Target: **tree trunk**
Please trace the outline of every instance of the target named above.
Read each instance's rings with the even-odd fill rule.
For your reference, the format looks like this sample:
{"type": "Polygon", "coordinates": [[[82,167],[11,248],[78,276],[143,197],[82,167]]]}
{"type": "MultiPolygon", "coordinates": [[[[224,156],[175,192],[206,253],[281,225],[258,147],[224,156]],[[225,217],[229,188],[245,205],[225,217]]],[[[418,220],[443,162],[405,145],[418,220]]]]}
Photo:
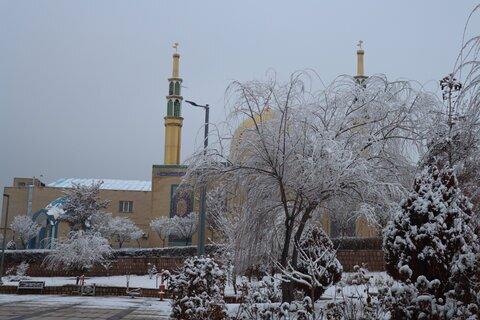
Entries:
{"type": "Polygon", "coordinates": [[[297,245],[301,239],[301,237],[305,228],[307,222],[311,217],[311,213],[317,205],[310,205],[310,206],[306,208],[303,214],[301,219],[297,230],[294,237],[294,246],[292,256],[292,265],[295,269],[297,267],[298,257],[298,251],[296,247],[296,243],[297,245]]]}
{"type": "Polygon", "coordinates": [[[290,242],[292,234],[293,225],[293,221],[291,218],[287,218],[285,222],[285,234],[284,241],[280,263],[282,267],[286,267],[287,265],[289,249],[290,242]]]}
{"type": "Polygon", "coordinates": [[[316,317],[315,312],[315,287],[312,287],[311,290],[311,294],[310,292],[311,297],[311,301],[312,305],[311,305],[313,317],[313,320],[315,320],[316,317]]]}
{"type": "Polygon", "coordinates": [[[237,279],[236,278],[237,276],[235,272],[232,272],[232,284],[234,291],[235,297],[237,294],[237,281],[236,281],[237,279]]]}
{"type": "MultiPolygon", "coordinates": [[[[311,205],[306,208],[302,216],[298,229],[295,234],[294,239],[295,243],[299,241],[303,232],[307,221],[310,219],[311,215],[310,215],[314,208],[316,208],[316,205],[311,205]]],[[[282,292],[282,302],[291,302],[294,298],[293,294],[295,290],[295,283],[289,282],[290,283],[283,282],[281,286],[282,292]]],[[[290,241],[293,229],[293,222],[288,230],[288,243],[284,241],[284,249],[282,253],[282,258],[281,265],[285,268],[287,264],[290,241]],[[284,256],[285,251],[286,255],[284,256]]],[[[298,252],[294,244],[292,256],[292,267],[296,268],[297,264],[298,256],[298,252]]],[[[287,240],[287,233],[285,238],[287,240]]]]}
{"type": "MultiPolygon", "coordinates": [[[[293,219],[289,218],[285,220],[285,235],[283,248],[280,263],[283,268],[286,268],[288,261],[288,257],[290,242],[292,234],[293,228],[293,219]]],[[[293,299],[293,287],[292,283],[282,282],[281,286],[282,294],[282,302],[291,302],[293,299]]]]}

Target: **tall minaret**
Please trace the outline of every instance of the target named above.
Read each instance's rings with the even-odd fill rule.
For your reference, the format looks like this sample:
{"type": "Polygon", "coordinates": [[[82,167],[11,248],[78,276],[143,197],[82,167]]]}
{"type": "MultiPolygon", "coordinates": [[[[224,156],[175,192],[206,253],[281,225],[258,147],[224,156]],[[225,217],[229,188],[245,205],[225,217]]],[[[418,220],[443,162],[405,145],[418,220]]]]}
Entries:
{"type": "Polygon", "coordinates": [[[181,116],[181,106],[183,98],[181,95],[181,88],[182,80],[179,75],[179,63],[180,55],[177,53],[178,43],[175,43],[173,47],[175,48],[175,52],[173,56],[172,76],[168,79],[169,83],[169,92],[166,97],[167,101],[167,114],[164,119],[165,121],[165,141],[164,160],[164,164],[169,165],[176,165],[180,164],[181,138],[181,131],[183,122],[183,118],[181,116]]]}
{"type": "Polygon", "coordinates": [[[357,55],[357,73],[354,77],[361,85],[363,82],[367,77],[365,76],[364,67],[364,53],[365,53],[362,47],[363,42],[361,39],[357,45],[358,46],[357,55]]]}

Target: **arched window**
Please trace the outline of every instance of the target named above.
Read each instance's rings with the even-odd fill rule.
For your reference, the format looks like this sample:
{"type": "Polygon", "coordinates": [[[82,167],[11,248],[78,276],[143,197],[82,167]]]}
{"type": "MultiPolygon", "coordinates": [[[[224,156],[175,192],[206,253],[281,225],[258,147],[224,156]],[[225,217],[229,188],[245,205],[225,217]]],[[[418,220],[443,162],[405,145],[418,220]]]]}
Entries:
{"type": "Polygon", "coordinates": [[[167,104],[167,116],[173,116],[173,101],[171,100],[169,100],[167,104]]]}
{"type": "Polygon", "coordinates": [[[174,84],[175,83],[171,82],[169,84],[169,95],[173,95],[174,93],[174,84]]]}
{"type": "Polygon", "coordinates": [[[180,95],[180,82],[175,82],[175,95],[180,95]]]}
{"type": "Polygon", "coordinates": [[[180,102],[179,100],[175,100],[174,105],[174,116],[176,117],[180,117],[180,102]]]}

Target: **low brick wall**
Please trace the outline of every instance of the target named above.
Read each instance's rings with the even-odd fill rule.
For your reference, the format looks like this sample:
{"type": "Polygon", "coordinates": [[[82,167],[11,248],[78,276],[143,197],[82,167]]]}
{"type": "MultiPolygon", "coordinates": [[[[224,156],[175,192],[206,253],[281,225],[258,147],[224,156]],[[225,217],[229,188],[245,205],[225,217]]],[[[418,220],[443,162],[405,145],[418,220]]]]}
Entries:
{"type": "MultiPolygon", "coordinates": [[[[190,246],[188,247],[156,248],[138,249],[118,249],[113,251],[108,267],[100,265],[96,265],[90,270],[83,273],[87,276],[107,276],[131,274],[143,275],[147,273],[148,263],[154,264],[159,271],[162,269],[169,270],[173,270],[179,267],[183,262],[185,258],[195,255],[196,251],[196,247],[190,246]]],[[[45,258],[48,254],[50,250],[6,250],[5,270],[18,265],[23,261],[29,262],[29,267],[27,271],[27,275],[37,277],[42,276],[46,277],[65,276],[77,276],[80,272],[60,270],[62,269],[49,270],[42,264],[45,258]]],[[[206,249],[207,254],[213,254],[219,247],[207,244],[206,249]]]]}
{"type": "MultiPolygon", "coordinates": [[[[132,274],[137,275],[144,275],[148,273],[148,263],[154,264],[158,270],[164,269],[167,270],[174,270],[183,264],[184,258],[166,257],[157,258],[137,257],[123,257],[111,262],[110,266],[106,268],[100,265],[96,265],[88,271],[84,272],[85,276],[108,276],[132,274]]],[[[50,277],[73,276],[78,276],[80,272],[60,270],[62,269],[49,270],[38,261],[30,262],[27,272],[27,276],[38,277],[50,277]]],[[[13,266],[18,265],[18,263],[7,262],[6,266],[6,270],[13,266]]]]}
{"type": "MultiPolygon", "coordinates": [[[[138,256],[118,254],[112,260],[108,269],[100,265],[95,265],[90,271],[83,273],[88,277],[97,276],[110,276],[130,274],[142,275],[147,274],[148,263],[154,264],[159,272],[161,269],[170,270],[175,270],[182,264],[185,258],[195,254],[195,252],[185,251],[189,254],[177,254],[173,256],[163,256],[152,250],[145,254],[138,256]]],[[[379,249],[341,249],[337,251],[337,258],[343,266],[343,270],[347,272],[353,271],[353,266],[365,263],[367,267],[370,271],[385,271],[385,265],[383,251],[379,249]]],[[[79,272],[60,270],[62,269],[50,270],[41,264],[46,253],[42,254],[36,253],[32,255],[25,254],[21,257],[30,264],[26,275],[33,277],[55,277],[78,276],[79,272]]],[[[5,270],[18,265],[22,260],[18,257],[9,260],[7,255],[5,266],[5,270]]]]}
{"type": "MultiPolygon", "coordinates": [[[[45,287],[43,291],[37,290],[23,290],[17,291],[17,286],[0,286],[0,293],[7,294],[41,294],[64,295],[79,295],[79,287],[72,285],[64,285],[62,286],[51,286],[45,287]]],[[[96,287],[95,294],[97,296],[127,296],[125,287],[120,287],[100,286],[96,287]]],[[[141,289],[141,296],[150,297],[158,297],[158,290],[154,289],[141,289]]]]}
{"type": "Polygon", "coordinates": [[[337,253],[337,258],[341,263],[343,267],[344,271],[349,272],[353,271],[353,267],[356,265],[360,265],[364,263],[369,271],[385,271],[384,254],[382,250],[338,250],[337,253]]]}

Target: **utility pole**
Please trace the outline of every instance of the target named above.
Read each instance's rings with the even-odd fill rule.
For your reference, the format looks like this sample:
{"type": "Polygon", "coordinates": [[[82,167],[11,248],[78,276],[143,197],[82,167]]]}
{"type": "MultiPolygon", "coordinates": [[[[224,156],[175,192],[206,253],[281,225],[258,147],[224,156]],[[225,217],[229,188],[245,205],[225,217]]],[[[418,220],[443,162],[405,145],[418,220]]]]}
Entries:
{"type": "Polygon", "coordinates": [[[8,217],[9,201],[9,195],[7,194],[3,194],[3,197],[7,199],[6,204],[5,216],[3,232],[2,246],[2,250],[0,266],[0,285],[3,285],[2,276],[3,278],[4,272],[4,261],[6,241],[6,233],[8,217]]]}
{"type": "MultiPolygon", "coordinates": [[[[200,206],[199,229],[199,233],[197,249],[197,254],[200,256],[205,255],[206,230],[206,185],[202,185],[200,192],[200,206]]],[[[193,106],[203,108],[205,111],[204,136],[204,155],[206,155],[208,146],[209,120],[209,104],[204,105],[200,105],[192,101],[186,100],[186,102],[193,106]]]]}

